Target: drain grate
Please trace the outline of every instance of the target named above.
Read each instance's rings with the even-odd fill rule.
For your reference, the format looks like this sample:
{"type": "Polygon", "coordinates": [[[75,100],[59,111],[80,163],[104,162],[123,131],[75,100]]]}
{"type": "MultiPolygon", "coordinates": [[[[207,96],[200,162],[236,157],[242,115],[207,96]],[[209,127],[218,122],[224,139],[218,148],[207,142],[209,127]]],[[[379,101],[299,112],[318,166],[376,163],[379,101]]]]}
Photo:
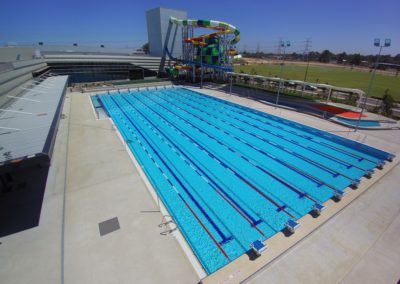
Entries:
{"type": "Polygon", "coordinates": [[[120,229],[120,225],[117,217],[115,217],[110,219],[99,223],[99,228],[100,236],[103,236],[110,233],[120,229]]]}

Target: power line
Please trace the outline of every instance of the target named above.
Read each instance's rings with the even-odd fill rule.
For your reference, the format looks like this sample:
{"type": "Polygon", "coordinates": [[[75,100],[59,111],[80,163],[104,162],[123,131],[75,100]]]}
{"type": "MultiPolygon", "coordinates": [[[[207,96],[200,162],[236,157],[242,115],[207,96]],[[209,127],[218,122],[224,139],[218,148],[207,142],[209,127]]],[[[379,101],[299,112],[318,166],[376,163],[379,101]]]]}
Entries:
{"type": "Polygon", "coordinates": [[[311,38],[307,38],[305,42],[305,49],[304,47],[303,55],[305,55],[308,61],[308,57],[310,50],[312,42],[311,38]]]}
{"type": "MultiPolygon", "coordinates": [[[[306,82],[308,73],[309,65],[309,50],[311,46],[311,42],[312,43],[310,38],[307,38],[306,41],[305,47],[303,55],[307,56],[306,57],[307,64],[306,68],[303,82],[306,82]]],[[[301,91],[301,96],[303,97],[305,90],[305,84],[303,84],[302,93],[301,91]]]]}

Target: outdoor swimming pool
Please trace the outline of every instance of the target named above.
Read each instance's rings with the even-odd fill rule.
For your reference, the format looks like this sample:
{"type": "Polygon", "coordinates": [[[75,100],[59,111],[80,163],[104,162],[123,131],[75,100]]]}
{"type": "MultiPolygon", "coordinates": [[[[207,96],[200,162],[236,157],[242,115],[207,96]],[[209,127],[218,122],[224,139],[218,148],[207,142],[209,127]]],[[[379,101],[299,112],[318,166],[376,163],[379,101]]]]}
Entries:
{"type": "MultiPolygon", "coordinates": [[[[359,126],[364,127],[378,127],[380,126],[380,122],[375,120],[364,120],[366,119],[360,120],[359,125],[359,126]]],[[[357,126],[358,122],[358,120],[354,119],[343,118],[341,117],[336,117],[337,120],[346,124],[350,124],[352,126],[357,126]]]]}
{"type": "Polygon", "coordinates": [[[257,239],[264,241],[284,228],[287,220],[296,220],[309,213],[315,203],[323,203],[352,184],[357,184],[362,177],[391,157],[389,153],[303,125],[183,88],[167,88],[157,90],[128,92],[98,95],[98,99],[112,119],[197,257],[207,273],[212,273],[249,250],[250,244],[257,239]]]}

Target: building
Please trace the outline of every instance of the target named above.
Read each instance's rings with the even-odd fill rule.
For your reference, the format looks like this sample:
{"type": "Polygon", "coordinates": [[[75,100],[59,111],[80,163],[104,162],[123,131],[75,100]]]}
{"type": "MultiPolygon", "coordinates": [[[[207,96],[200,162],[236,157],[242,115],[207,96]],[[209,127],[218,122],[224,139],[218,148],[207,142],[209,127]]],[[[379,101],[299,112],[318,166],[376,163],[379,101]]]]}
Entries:
{"type": "MultiPolygon", "coordinates": [[[[163,55],[163,50],[168,31],[169,25],[169,20],[171,16],[181,19],[187,19],[187,12],[185,11],[163,8],[159,7],[147,11],[146,14],[148,35],[148,39],[150,47],[150,55],[159,57],[163,55]]],[[[174,50],[171,51],[171,54],[176,57],[180,57],[182,54],[182,44],[178,44],[182,42],[182,36],[176,26],[170,31],[170,40],[175,42],[174,46],[174,50]]]]}

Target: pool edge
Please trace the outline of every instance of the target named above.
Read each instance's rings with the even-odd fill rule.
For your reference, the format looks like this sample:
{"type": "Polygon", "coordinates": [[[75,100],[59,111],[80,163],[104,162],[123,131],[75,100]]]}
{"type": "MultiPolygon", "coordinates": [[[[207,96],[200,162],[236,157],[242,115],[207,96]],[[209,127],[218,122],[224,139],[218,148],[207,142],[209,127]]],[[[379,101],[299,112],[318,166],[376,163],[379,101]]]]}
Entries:
{"type": "MultiPolygon", "coordinates": [[[[391,151],[383,150],[382,149],[365,142],[358,141],[358,138],[354,138],[346,137],[334,133],[316,126],[311,126],[305,123],[301,122],[275,114],[267,112],[263,110],[257,109],[251,106],[247,105],[237,102],[230,101],[225,98],[216,96],[208,93],[201,92],[202,89],[198,87],[184,86],[179,86],[179,88],[187,89],[187,90],[199,93],[205,96],[218,99],[242,107],[250,109],[254,111],[260,112],[260,113],[272,116],[294,123],[299,124],[308,128],[315,129],[319,131],[328,133],[328,134],[351,142],[355,142],[361,144],[378,151],[384,152],[388,154],[394,155],[396,156],[395,152],[391,151]]],[[[296,112],[299,112],[296,110],[292,110],[288,108],[283,108],[279,106],[271,106],[277,108],[284,109],[296,112]]],[[[350,133],[356,133],[353,128],[347,132],[350,133]]],[[[227,93],[219,90],[212,90],[219,92],[223,94],[227,94],[227,93]]],[[[336,123],[330,120],[323,120],[330,122],[335,124],[336,123]]],[[[365,130],[377,130],[369,128],[365,130]]],[[[305,113],[301,113],[305,115],[310,115],[305,113]]],[[[340,125],[341,124],[337,123],[336,124],[340,125]]],[[[386,130],[391,130],[390,128],[386,130]]],[[[312,116],[315,117],[317,116],[312,116]]]]}
{"type": "MultiPolygon", "coordinates": [[[[166,207],[163,203],[161,198],[159,198],[154,188],[136,159],[126,143],[118,129],[114,123],[111,117],[107,117],[119,138],[130,158],[130,159],[137,170],[141,178],[152,198],[155,204],[159,209],[161,214],[165,217],[166,221],[173,220],[170,213],[166,207]]],[[[200,279],[207,277],[207,274],[186,240],[180,231],[180,230],[177,226],[177,230],[173,231],[171,234],[177,241],[180,247],[199,278],[200,279]]]]}
{"type": "Polygon", "coordinates": [[[390,164],[386,164],[385,168],[375,173],[371,179],[363,178],[364,182],[359,185],[361,186],[357,189],[346,188],[348,194],[340,202],[336,203],[331,199],[324,203],[326,209],[317,219],[308,214],[297,220],[303,225],[292,236],[287,237],[281,232],[279,232],[267,240],[268,244],[268,250],[255,260],[249,260],[249,256],[245,254],[211,274],[202,279],[201,283],[205,284],[212,283],[220,283],[228,280],[234,283],[242,283],[250,280],[286,253],[292,249],[300,242],[304,240],[318,230],[318,228],[325,224],[363,194],[373,185],[380,180],[400,163],[400,159],[396,158],[390,164]]]}

